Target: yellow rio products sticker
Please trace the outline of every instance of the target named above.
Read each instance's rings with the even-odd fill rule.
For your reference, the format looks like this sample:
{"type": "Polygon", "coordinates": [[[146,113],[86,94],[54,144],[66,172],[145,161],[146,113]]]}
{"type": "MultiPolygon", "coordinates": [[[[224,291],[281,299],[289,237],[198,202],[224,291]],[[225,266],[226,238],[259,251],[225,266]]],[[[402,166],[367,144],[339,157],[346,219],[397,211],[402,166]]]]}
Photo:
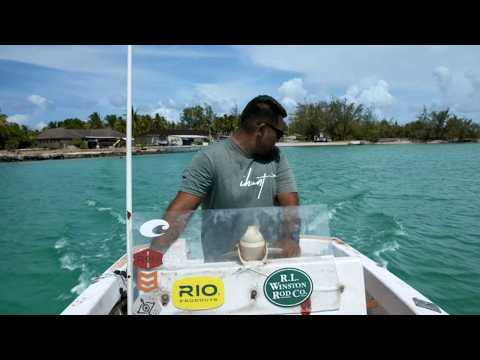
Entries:
{"type": "Polygon", "coordinates": [[[173,303],[176,308],[184,310],[204,310],[216,308],[222,306],[224,303],[224,284],[221,278],[207,276],[197,276],[178,279],[173,285],[173,303]]]}

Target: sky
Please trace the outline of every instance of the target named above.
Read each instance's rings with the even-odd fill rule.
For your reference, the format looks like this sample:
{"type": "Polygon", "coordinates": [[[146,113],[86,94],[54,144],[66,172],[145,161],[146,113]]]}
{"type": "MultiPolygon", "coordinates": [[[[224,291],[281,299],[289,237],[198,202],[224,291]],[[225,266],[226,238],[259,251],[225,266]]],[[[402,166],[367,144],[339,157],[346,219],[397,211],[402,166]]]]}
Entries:
{"type": "MultiPolygon", "coordinates": [[[[480,46],[421,46],[385,45],[263,46],[163,46],[143,45],[134,47],[133,60],[133,102],[139,113],[161,114],[171,121],[178,121],[183,107],[210,104],[218,114],[230,112],[236,105],[240,112],[249,100],[260,94],[268,94],[280,101],[291,115],[299,102],[327,100],[336,97],[369,106],[379,118],[393,119],[401,123],[412,121],[425,105],[429,110],[440,110],[448,107],[455,113],[480,123],[480,46]]],[[[77,117],[84,120],[93,112],[122,115],[126,113],[127,46],[94,45],[90,46],[0,45],[0,112],[7,114],[10,121],[40,129],[50,121],[57,121],[77,117]]]]}

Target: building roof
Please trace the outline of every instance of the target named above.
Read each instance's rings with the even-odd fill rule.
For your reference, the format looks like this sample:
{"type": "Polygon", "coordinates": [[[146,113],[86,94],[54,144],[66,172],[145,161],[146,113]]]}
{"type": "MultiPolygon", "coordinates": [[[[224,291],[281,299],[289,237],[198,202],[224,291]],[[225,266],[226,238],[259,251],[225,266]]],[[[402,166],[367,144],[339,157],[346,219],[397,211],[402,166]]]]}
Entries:
{"type": "Polygon", "coordinates": [[[55,128],[47,129],[41,132],[37,137],[38,140],[56,140],[65,139],[92,138],[120,138],[125,137],[125,135],[115,130],[110,128],[98,129],[75,129],[55,128]]]}

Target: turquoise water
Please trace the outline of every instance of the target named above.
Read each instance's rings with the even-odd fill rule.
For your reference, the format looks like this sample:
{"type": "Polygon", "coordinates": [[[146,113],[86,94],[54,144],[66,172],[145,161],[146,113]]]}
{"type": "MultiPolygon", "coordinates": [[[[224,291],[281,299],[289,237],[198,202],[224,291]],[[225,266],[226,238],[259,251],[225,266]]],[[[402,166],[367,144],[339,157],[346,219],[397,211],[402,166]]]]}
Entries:
{"type": "MultiPolygon", "coordinates": [[[[451,313],[461,314],[480,313],[480,165],[480,144],[451,144],[447,145],[384,145],[343,147],[283,148],[296,174],[302,204],[328,204],[331,234],[343,239],[374,260],[380,263],[451,313]]],[[[125,252],[124,192],[124,158],[101,158],[17,163],[0,163],[0,204],[2,212],[0,219],[0,279],[3,289],[0,293],[0,314],[59,314],[88,284],[92,278],[101,274],[108,266],[125,252]]],[[[181,173],[194,153],[134,156],[135,185],[134,192],[134,207],[137,212],[162,211],[174,196],[181,179],[181,173]]]]}

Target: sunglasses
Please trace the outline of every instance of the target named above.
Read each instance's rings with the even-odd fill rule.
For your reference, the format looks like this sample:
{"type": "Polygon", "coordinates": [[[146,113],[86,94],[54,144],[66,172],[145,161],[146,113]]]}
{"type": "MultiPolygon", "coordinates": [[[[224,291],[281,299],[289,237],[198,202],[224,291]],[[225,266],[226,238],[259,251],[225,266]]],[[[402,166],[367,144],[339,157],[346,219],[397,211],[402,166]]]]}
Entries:
{"type": "Polygon", "coordinates": [[[265,125],[269,127],[275,131],[277,138],[278,139],[279,139],[284,136],[284,132],[281,130],[268,123],[264,123],[261,125],[265,125]]]}

